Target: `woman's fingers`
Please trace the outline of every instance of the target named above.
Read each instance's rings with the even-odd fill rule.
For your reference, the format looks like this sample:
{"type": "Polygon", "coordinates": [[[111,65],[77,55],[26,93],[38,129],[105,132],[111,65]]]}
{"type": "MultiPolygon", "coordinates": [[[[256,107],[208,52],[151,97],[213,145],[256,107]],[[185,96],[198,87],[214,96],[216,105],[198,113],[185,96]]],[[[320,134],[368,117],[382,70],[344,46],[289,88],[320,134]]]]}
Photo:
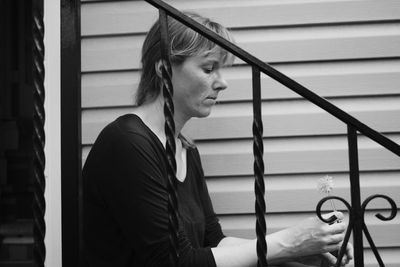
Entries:
{"type": "Polygon", "coordinates": [[[345,254],[348,260],[347,263],[353,259],[354,255],[353,256],[354,251],[353,246],[351,243],[348,243],[346,249],[346,254],[345,254]]]}
{"type": "MultiPolygon", "coordinates": [[[[321,254],[323,256],[330,266],[335,266],[336,264],[337,258],[330,253],[329,252],[321,254]]],[[[344,254],[344,258],[343,256],[340,266],[346,266],[349,262],[350,260],[344,254]]]]}
{"type": "Polygon", "coordinates": [[[332,244],[326,245],[323,251],[326,252],[331,252],[340,250],[340,243],[334,243],[336,244],[332,244]]]}
{"type": "Polygon", "coordinates": [[[338,221],[342,221],[344,218],[344,214],[342,212],[338,211],[333,211],[335,212],[331,212],[323,215],[321,216],[325,219],[327,219],[333,216],[336,216],[337,220],[338,221]]]}
{"type": "Polygon", "coordinates": [[[343,213],[339,212],[332,212],[325,215],[323,216],[330,217],[333,215],[334,215],[338,218],[337,219],[334,223],[330,224],[329,225],[322,222],[320,223],[323,223],[327,234],[339,234],[344,232],[347,228],[347,223],[344,222],[344,217],[343,213]]]}
{"type": "Polygon", "coordinates": [[[338,221],[343,221],[344,219],[344,214],[342,212],[336,211],[334,212],[333,212],[335,216],[336,216],[338,221]]]}
{"type": "Polygon", "coordinates": [[[340,233],[342,234],[337,234],[329,236],[327,239],[327,244],[330,245],[336,245],[340,247],[343,241],[344,237],[344,233],[340,233]]]}
{"type": "MultiPolygon", "coordinates": [[[[346,251],[342,258],[340,267],[341,266],[346,266],[353,258],[353,247],[351,243],[348,243],[346,247],[346,251]]],[[[335,265],[337,260],[337,259],[335,256],[328,252],[321,254],[325,259],[329,261],[330,264],[335,265]]],[[[336,245],[332,245],[327,247],[327,249],[329,249],[329,251],[333,251],[338,250],[340,249],[334,249],[336,245]]]]}
{"type": "Polygon", "coordinates": [[[345,232],[347,228],[347,225],[343,222],[339,222],[341,223],[335,223],[326,227],[328,227],[329,234],[340,234],[345,232]]]}
{"type": "Polygon", "coordinates": [[[335,264],[337,259],[336,258],[336,257],[331,254],[332,253],[327,252],[320,255],[324,256],[322,257],[328,261],[330,265],[334,265],[335,264]]]}

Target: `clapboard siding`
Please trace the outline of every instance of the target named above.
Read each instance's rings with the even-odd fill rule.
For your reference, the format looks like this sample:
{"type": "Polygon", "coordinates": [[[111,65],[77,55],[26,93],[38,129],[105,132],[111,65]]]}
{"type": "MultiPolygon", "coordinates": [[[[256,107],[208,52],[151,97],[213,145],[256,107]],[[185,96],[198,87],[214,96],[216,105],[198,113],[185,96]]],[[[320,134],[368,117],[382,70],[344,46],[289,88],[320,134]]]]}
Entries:
{"type": "MultiPolygon", "coordinates": [[[[386,1],[350,1],[278,1],[261,1],[257,0],[237,1],[228,0],[220,1],[164,1],[181,10],[193,11],[198,12],[212,18],[216,18],[229,28],[285,26],[291,26],[309,24],[323,24],[386,21],[400,19],[400,4],[398,0],[386,1]]],[[[152,6],[142,1],[127,1],[112,3],[96,3],[82,6],[82,34],[85,36],[111,34],[123,34],[147,31],[156,18],[157,12],[152,6]]]]}
{"type": "MultiPolygon", "coordinates": [[[[325,137],[289,138],[264,141],[265,148],[264,159],[267,164],[265,173],[274,174],[318,173],[331,171],[336,172],[348,172],[348,164],[347,139],[343,136],[337,136],[335,137],[325,137]]],[[[198,147],[201,152],[201,156],[206,176],[231,176],[248,175],[252,173],[253,160],[252,147],[252,140],[233,140],[227,141],[198,143],[198,147]]],[[[400,162],[397,156],[390,152],[381,148],[378,144],[363,137],[359,139],[359,152],[360,170],[376,171],[377,170],[387,171],[394,170],[400,170],[400,162]]],[[[394,142],[400,143],[400,135],[392,136],[388,135],[394,142]]],[[[288,184],[287,191],[297,187],[293,184],[288,184]]],[[[91,147],[84,147],[84,158],[85,160],[87,151],[91,147]]],[[[236,200],[232,205],[239,205],[236,200]]],[[[226,202],[221,204],[228,205],[226,202]]]]}
{"type": "MultiPolygon", "coordinates": [[[[300,100],[283,102],[277,101],[263,103],[263,116],[265,137],[274,137],[342,134],[346,133],[346,125],[328,113],[305,100],[300,100]]],[[[252,136],[251,126],[252,120],[252,104],[247,103],[229,103],[216,105],[211,116],[203,119],[194,119],[188,122],[184,129],[184,133],[194,139],[248,138],[252,136]],[[246,127],[236,127],[242,125],[246,127]]],[[[366,124],[381,132],[398,132],[400,125],[400,94],[399,96],[349,99],[335,99],[330,101],[366,124]]],[[[123,107],[119,108],[97,109],[84,110],[82,114],[82,129],[83,135],[82,140],[83,144],[92,144],[100,131],[112,119],[129,112],[134,112],[133,107],[123,107]]]]}
{"type": "MultiPolygon", "coordinates": [[[[400,0],[310,0],[291,1],[233,0],[193,1],[169,0],[167,2],[180,9],[191,10],[215,19],[231,29],[238,45],[344,110],[394,141],[400,144],[400,0]]],[[[316,189],[317,179],[327,174],[334,177],[335,185],[334,194],[350,201],[348,151],[346,125],[262,73],[262,107],[266,172],[265,176],[268,232],[274,232],[315,214],[316,203],[323,197],[316,189]]],[[[134,97],[140,74],[140,51],[146,32],[157,17],[157,10],[143,1],[102,1],[82,0],[82,156],[84,162],[98,134],[104,126],[120,115],[134,111],[134,97]]],[[[184,128],[184,133],[196,142],[200,152],[210,194],[225,234],[254,239],[255,234],[253,161],[251,124],[252,116],[251,68],[238,58],[233,67],[222,70],[229,87],[219,95],[219,101],[209,118],[191,120],[184,128]]],[[[360,134],[358,141],[360,161],[361,192],[362,200],[374,193],[387,194],[400,208],[400,158],[360,134]]],[[[374,217],[375,213],[389,214],[389,204],[382,200],[375,200],[367,206],[366,222],[387,267],[400,266],[400,215],[390,222],[382,222],[374,217]]],[[[378,266],[365,239],[365,267],[378,266]]],[[[338,208],[343,209],[344,205],[337,203],[338,208]]],[[[329,210],[328,202],[324,208],[329,210]]]]}
{"type": "MultiPolygon", "coordinates": [[[[381,60],[353,61],[286,64],[275,64],[274,67],[318,94],[324,97],[365,96],[377,96],[398,94],[400,90],[400,60],[396,59],[381,60]]],[[[82,106],[86,108],[119,106],[131,106],[134,101],[134,97],[139,79],[139,71],[128,71],[101,73],[85,73],[82,78],[82,106]]],[[[225,79],[229,85],[227,91],[221,92],[220,102],[233,101],[249,101],[253,93],[247,89],[251,87],[251,68],[246,66],[223,69],[225,79]]],[[[297,94],[265,75],[261,75],[262,96],[264,100],[299,98],[297,94]]]]}
{"type": "MultiPolygon", "coordinates": [[[[292,146],[285,144],[273,145],[269,146],[269,142],[265,142],[265,150],[264,159],[268,164],[265,171],[272,174],[291,173],[301,173],[335,171],[348,171],[347,140],[341,137],[319,139],[313,138],[289,142],[292,146]]],[[[199,145],[199,149],[202,149],[202,159],[206,175],[214,176],[230,174],[235,175],[245,175],[252,171],[253,158],[251,148],[251,140],[243,140],[241,141],[228,142],[221,144],[205,144],[199,145]]],[[[378,147],[374,147],[375,143],[359,142],[360,166],[360,170],[385,170],[400,169],[400,164],[398,158],[391,153],[378,147]]],[[[296,188],[295,185],[288,184],[288,191],[293,187],[296,188]]],[[[399,137],[393,140],[399,142],[399,137]]]]}
{"type": "MultiPolygon", "coordinates": [[[[237,44],[262,60],[272,63],[287,62],[296,62],[322,60],[361,59],[395,57],[400,54],[400,21],[396,23],[369,25],[350,25],[311,27],[260,29],[243,31],[233,31],[237,44]]],[[[123,36],[88,38],[82,39],[82,70],[86,72],[93,71],[136,69],[140,68],[140,50],[145,36],[139,35],[123,36]]],[[[238,59],[236,63],[244,63],[238,59]]]]}
{"type": "MultiPolygon", "coordinates": [[[[316,182],[321,175],[320,173],[316,174],[308,173],[307,174],[283,175],[267,175],[265,178],[266,187],[268,191],[266,198],[268,205],[268,213],[295,212],[293,213],[310,212],[315,211],[317,202],[321,199],[321,193],[317,192],[316,182]],[[296,187],[287,189],[288,180],[296,187]],[[284,201],[285,203],[284,207],[281,206],[284,201]]],[[[208,180],[208,187],[213,200],[217,203],[214,207],[218,214],[248,214],[254,212],[254,179],[250,176],[214,178],[208,180]],[[240,203],[234,200],[240,198],[240,203]],[[225,199],[225,203],[221,201],[225,199]]],[[[399,177],[400,171],[381,174],[376,172],[362,172],[361,176],[363,180],[362,187],[361,198],[364,199],[370,195],[385,191],[396,203],[399,207],[400,201],[400,196],[396,193],[400,191],[400,182],[393,183],[393,178],[399,177]]],[[[329,173],[335,180],[335,185],[334,194],[344,198],[350,203],[349,185],[350,181],[348,175],[343,173],[329,173]]],[[[376,199],[367,206],[371,209],[384,209],[389,208],[389,204],[385,201],[376,199]]],[[[337,208],[342,209],[346,209],[340,202],[337,202],[337,208]]],[[[323,207],[330,208],[329,202],[323,207]]]]}

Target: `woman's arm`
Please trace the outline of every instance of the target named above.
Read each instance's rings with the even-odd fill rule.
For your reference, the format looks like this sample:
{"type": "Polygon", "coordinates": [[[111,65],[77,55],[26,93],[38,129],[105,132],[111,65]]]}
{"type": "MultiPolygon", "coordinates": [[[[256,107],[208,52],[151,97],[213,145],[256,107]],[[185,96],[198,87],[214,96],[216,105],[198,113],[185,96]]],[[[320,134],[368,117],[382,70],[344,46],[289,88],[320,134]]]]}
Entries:
{"type": "MultiPolygon", "coordinates": [[[[257,266],[256,239],[251,240],[231,237],[226,237],[228,238],[223,239],[220,244],[216,248],[212,248],[212,250],[216,263],[218,267],[223,267],[227,266],[236,267],[244,267],[257,266]]],[[[277,232],[278,233],[271,234],[266,237],[268,249],[267,258],[269,264],[277,264],[292,260],[294,260],[289,257],[289,253],[286,253],[284,248],[279,240],[281,233],[277,232]]]]}
{"type": "MultiPolygon", "coordinates": [[[[267,261],[272,264],[277,264],[290,261],[294,261],[299,258],[305,256],[325,253],[339,249],[341,243],[343,239],[346,226],[343,222],[330,225],[324,223],[316,217],[311,217],[294,226],[272,234],[267,235],[266,239],[268,248],[267,253],[267,261]]],[[[212,249],[215,260],[218,267],[233,266],[257,266],[256,244],[256,240],[250,240],[228,237],[221,241],[217,247],[212,249]]],[[[334,214],[339,218],[343,218],[343,214],[338,213],[334,214]]]]}
{"type": "MultiPolygon", "coordinates": [[[[244,267],[257,266],[256,239],[246,239],[231,237],[225,237],[216,248],[211,248],[217,265],[217,267],[223,267],[227,266],[236,267],[244,267]]],[[[291,259],[280,241],[283,231],[267,235],[266,239],[268,248],[267,259],[270,264],[277,264],[282,263],[291,259]]]]}

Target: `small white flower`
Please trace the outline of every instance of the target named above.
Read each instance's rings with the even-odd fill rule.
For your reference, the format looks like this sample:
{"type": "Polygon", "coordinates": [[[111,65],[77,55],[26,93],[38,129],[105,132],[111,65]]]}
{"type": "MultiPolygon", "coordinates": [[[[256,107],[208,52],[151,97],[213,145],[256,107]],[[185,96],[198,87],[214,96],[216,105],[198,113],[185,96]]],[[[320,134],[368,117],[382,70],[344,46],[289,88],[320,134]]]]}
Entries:
{"type": "Polygon", "coordinates": [[[334,185],[333,181],[333,177],[326,175],[318,180],[318,191],[329,194],[332,190],[334,185]]]}

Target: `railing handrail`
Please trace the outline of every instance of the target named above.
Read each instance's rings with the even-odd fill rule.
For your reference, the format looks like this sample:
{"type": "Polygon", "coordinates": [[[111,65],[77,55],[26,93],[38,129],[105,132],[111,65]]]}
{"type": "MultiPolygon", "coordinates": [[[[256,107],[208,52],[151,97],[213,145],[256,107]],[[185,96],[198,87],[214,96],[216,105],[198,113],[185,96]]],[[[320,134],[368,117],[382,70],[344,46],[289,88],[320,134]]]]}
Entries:
{"type": "Polygon", "coordinates": [[[159,9],[160,8],[173,18],[208,38],[248,64],[258,67],[260,71],[282,84],[337,118],[348,125],[352,126],[358,131],[381,145],[400,157],[400,145],[389,139],[360,121],[322,97],[316,94],[297,82],[277,70],[268,64],[260,60],[246,51],[217,34],[211,30],[192,19],[173,7],[165,3],[161,0],[144,0],[159,9]]]}

